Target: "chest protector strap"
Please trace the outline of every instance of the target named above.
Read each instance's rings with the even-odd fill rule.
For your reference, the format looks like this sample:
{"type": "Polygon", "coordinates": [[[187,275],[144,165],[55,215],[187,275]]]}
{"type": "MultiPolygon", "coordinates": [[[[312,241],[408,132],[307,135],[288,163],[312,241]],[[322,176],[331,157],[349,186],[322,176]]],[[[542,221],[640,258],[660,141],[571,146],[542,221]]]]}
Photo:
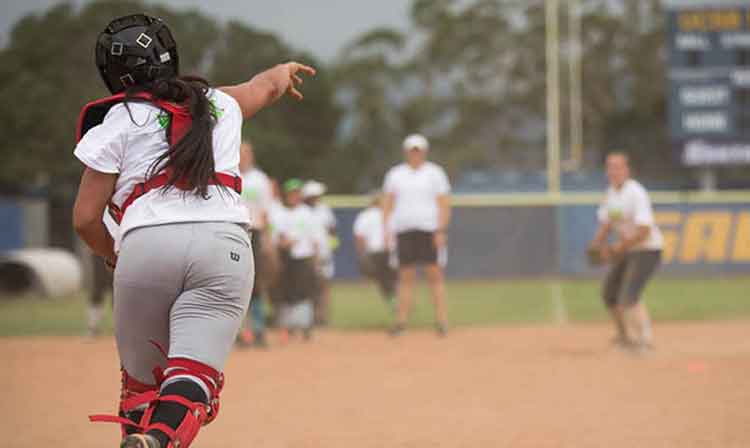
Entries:
{"type": "MultiPolygon", "coordinates": [[[[166,129],[167,140],[171,147],[181,140],[190,129],[192,125],[192,118],[187,108],[176,104],[153,98],[150,94],[144,92],[134,95],[138,99],[155,105],[168,115],[169,120],[166,129]]],[[[90,102],[83,107],[79,116],[76,135],[76,140],[80,141],[90,129],[102,123],[107,113],[115,105],[121,103],[125,100],[125,92],[90,102]]],[[[108,206],[110,214],[119,225],[126,210],[134,201],[150,191],[168,185],[170,177],[169,173],[164,171],[136,185],[131,193],[120,206],[110,200],[108,206]]],[[[226,173],[216,172],[215,178],[209,179],[209,185],[222,185],[231,189],[240,194],[242,190],[242,177],[226,173]]],[[[187,189],[185,183],[178,181],[173,185],[179,189],[187,189]]]]}

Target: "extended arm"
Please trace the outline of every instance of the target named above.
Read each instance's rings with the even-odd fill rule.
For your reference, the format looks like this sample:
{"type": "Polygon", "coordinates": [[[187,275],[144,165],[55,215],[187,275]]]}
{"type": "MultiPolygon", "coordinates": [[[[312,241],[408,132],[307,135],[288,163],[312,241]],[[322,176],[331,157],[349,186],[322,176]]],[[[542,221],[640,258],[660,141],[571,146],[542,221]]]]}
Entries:
{"type": "Polygon", "coordinates": [[[262,109],[272,104],[287,92],[298,100],[302,100],[304,95],[296,88],[303,83],[303,79],[297,74],[301,72],[314,76],[316,72],[314,68],[294,62],[284,63],[280,64],[257,75],[248,81],[237,85],[220,87],[219,89],[231,96],[238,102],[244,118],[249,118],[262,109]]]}

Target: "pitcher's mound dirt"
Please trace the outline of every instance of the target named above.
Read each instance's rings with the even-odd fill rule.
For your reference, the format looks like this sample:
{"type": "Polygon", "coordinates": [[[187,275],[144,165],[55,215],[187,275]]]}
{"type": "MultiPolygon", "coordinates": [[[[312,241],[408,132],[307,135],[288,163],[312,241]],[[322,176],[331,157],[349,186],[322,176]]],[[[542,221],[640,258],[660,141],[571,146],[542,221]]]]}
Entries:
{"type": "MultiPolygon", "coordinates": [[[[659,324],[656,352],[644,357],[635,357],[608,346],[609,328],[601,325],[586,326],[456,329],[444,340],[427,331],[412,331],[395,340],[379,333],[318,332],[312,342],[293,341],[286,346],[274,346],[268,351],[236,351],[226,367],[227,383],[218,420],[200,433],[195,448],[284,447],[607,447],[750,447],[750,325],[746,322],[659,324]]],[[[88,413],[113,412],[120,382],[114,342],[110,337],[90,344],[76,338],[0,339],[0,381],[4,394],[0,411],[4,447],[102,448],[118,446],[119,429],[115,425],[87,423],[88,413]]]]}

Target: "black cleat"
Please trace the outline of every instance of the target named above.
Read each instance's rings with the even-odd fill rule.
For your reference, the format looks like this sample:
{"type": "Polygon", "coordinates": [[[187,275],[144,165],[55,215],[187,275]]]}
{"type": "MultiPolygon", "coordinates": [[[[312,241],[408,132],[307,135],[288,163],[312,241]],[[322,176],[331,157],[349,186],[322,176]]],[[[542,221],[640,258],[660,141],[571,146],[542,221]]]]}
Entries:
{"type": "Polygon", "coordinates": [[[447,330],[447,325],[444,323],[436,323],[436,326],[435,326],[437,334],[439,337],[443,337],[447,336],[448,328],[447,330]]]}
{"type": "Polygon", "coordinates": [[[401,335],[404,332],[405,328],[404,324],[395,324],[389,331],[389,335],[393,337],[397,337],[401,335]]]}
{"type": "Polygon", "coordinates": [[[123,439],[121,443],[120,448],[162,448],[160,442],[154,437],[148,434],[132,434],[127,436],[123,439]]]}
{"type": "Polygon", "coordinates": [[[257,349],[268,349],[269,347],[268,343],[265,337],[265,333],[256,333],[255,338],[253,343],[253,347],[257,349]]]}

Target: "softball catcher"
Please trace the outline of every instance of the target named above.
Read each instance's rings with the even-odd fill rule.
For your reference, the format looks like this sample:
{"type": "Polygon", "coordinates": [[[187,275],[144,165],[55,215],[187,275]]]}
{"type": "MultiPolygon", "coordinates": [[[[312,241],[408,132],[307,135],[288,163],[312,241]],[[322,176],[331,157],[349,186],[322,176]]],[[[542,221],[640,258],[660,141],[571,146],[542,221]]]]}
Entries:
{"type": "Polygon", "coordinates": [[[95,254],[104,257],[114,269],[114,308],[115,334],[122,370],[122,387],[118,416],[93,416],[92,420],[120,423],[122,432],[121,448],[188,448],[202,427],[217,418],[224,379],[222,370],[247,309],[253,284],[254,261],[247,231],[249,217],[240,196],[242,182],[238,169],[242,121],[287,93],[301,100],[299,72],[314,74],[313,68],[292,62],[276,66],[241,84],[214,89],[201,78],[180,76],[177,45],[167,25],[157,18],[139,14],[114,19],[98,37],[95,54],[97,67],[112,96],[87,104],[80,115],[75,156],[85,165],[74,209],[74,228],[95,254]],[[119,231],[111,237],[101,220],[106,208],[119,224],[119,231]]]}

